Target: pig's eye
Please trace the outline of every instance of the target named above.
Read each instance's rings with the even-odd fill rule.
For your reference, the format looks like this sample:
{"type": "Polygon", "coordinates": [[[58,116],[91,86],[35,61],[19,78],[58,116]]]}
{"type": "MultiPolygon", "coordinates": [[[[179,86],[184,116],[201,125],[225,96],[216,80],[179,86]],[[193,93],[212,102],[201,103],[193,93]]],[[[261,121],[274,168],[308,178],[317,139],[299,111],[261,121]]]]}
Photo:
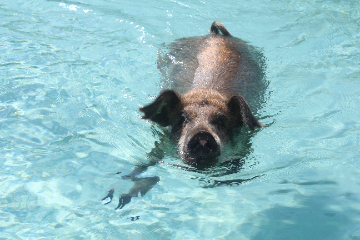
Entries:
{"type": "Polygon", "coordinates": [[[225,128],[226,126],[226,117],[222,115],[218,115],[220,116],[217,116],[210,121],[210,123],[219,127],[225,128]]]}
{"type": "Polygon", "coordinates": [[[188,119],[186,115],[187,114],[181,114],[178,118],[174,125],[171,126],[171,132],[177,132],[182,130],[184,126],[188,121],[188,119]]]}
{"type": "Polygon", "coordinates": [[[180,116],[178,124],[180,125],[184,125],[183,124],[188,122],[188,118],[187,117],[184,113],[180,116]]]}

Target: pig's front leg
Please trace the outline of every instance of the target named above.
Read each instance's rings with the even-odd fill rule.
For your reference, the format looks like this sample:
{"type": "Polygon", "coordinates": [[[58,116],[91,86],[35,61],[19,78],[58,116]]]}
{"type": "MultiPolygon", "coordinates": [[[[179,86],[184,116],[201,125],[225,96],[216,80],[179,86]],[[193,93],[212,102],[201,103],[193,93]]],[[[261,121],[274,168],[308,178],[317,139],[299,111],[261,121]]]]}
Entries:
{"type": "Polygon", "coordinates": [[[134,184],[133,186],[127,194],[122,194],[119,199],[119,203],[115,210],[118,209],[122,209],[126,204],[130,203],[132,197],[138,197],[139,192],[143,197],[154,185],[156,185],[158,181],[159,183],[160,178],[156,176],[152,177],[143,177],[145,178],[132,177],[131,179],[134,184]]]}

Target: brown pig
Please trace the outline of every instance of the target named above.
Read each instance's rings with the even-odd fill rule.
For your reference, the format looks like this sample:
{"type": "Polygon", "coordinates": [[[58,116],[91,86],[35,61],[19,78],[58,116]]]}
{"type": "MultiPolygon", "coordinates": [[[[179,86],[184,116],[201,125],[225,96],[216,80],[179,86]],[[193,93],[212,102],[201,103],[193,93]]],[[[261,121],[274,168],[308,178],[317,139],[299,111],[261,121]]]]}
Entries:
{"type": "Polygon", "coordinates": [[[263,126],[253,115],[249,105],[243,95],[253,98],[257,95],[256,90],[259,86],[263,77],[263,70],[259,63],[262,59],[255,49],[242,40],[232,37],[225,27],[219,22],[215,21],[211,26],[210,32],[208,36],[181,39],[170,45],[170,52],[159,58],[160,69],[171,84],[171,90],[165,90],[150,104],[139,109],[145,114],[141,118],[150,120],[164,127],[171,126],[171,140],[178,145],[178,150],[184,163],[200,169],[215,165],[234,128],[246,126],[251,130],[263,126]]]}
{"type": "MultiPolygon", "coordinates": [[[[223,151],[224,147],[229,141],[233,141],[233,135],[239,133],[239,129],[244,126],[251,130],[264,126],[255,118],[249,105],[256,111],[263,100],[264,91],[266,87],[264,80],[264,59],[260,51],[241,40],[232,36],[220,22],[214,21],[211,26],[210,33],[206,36],[180,39],[169,45],[168,52],[159,54],[158,66],[165,80],[165,88],[154,101],[139,110],[144,114],[142,118],[156,123],[163,127],[169,127],[171,141],[175,144],[184,163],[198,169],[202,169],[216,165],[223,151]]],[[[131,179],[134,184],[129,193],[120,195],[118,208],[122,208],[140,193],[144,195],[159,181],[159,177],[139,177],[139,175],[165,155],[157,143],[148,156],[151,163],[136,167],[131,173],[121,177],[125,179],[131,179]]],[[[239,179],[233,180],[217,181],[217,185],[234,182],[239,183],[245,180],[239,179]]],[[[111,202],[114,192],[113,188],[103,200],[110,199],[107,203],[111,202]]]]}

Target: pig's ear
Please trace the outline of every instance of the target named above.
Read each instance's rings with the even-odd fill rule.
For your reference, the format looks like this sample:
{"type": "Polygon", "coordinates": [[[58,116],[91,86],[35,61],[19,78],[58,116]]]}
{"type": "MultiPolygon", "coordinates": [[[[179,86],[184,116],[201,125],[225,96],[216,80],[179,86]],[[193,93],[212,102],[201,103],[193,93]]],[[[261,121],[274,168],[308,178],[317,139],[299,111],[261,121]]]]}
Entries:
{"type": "Polygon", "coordinates": [[[141,108],[140,107],[140,111],[144,113],[141,119],[148,119],[159,124],[164,127],[169,125],[173,122],[176,117],[176,113],[180,111],[181,104],[180,99],[177,93],[171,90],[165,90],[150,104],[141,108]]]}
{"type": "Polygon", "coordinates": [[[231,97],[231,98],[228,102],[228,107],[230,111],[230,114],[234,117],[236,122],[235,125],[245,126],[246,124],[250,130],[254,130],[255,127],[263,127],[264,125],[259,122],[253,115],[249,106],[245,99],[240,95],[235,95],[231,97]]]}

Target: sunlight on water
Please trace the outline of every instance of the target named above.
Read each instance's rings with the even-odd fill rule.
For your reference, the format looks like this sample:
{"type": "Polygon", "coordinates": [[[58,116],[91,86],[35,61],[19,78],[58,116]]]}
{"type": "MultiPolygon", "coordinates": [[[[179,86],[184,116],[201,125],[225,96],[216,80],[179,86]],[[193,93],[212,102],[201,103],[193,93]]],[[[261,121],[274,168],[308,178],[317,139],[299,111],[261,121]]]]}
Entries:
{"type": "Polygon", "coordinates": [[[360,113],[359,20],[358,1],[275,2],[271,1],[229,2],[201,1],[114,2],[110,1],[64,2],[36,0],[32,1],[9,1],[0,5],[0,239],[268,239],[360,239],[359,203],[360,113]],[[169,155],[159,164],[149,168],[142,177],[158,176],[161,180],[142,197],[133,198],[123,209],[114,210],[122,193],[127,193],[133,185],[132,180],[120,178],[131,172],[135,166],[147,161],[146,155],[159,139],[158,133],[160,129],[141,119],[138,109],[154,100],[162,88],[162,75],[157,68],[158,50],[177,39],[208,34],[210,26],[214,20],[221,21],[233,36],[240,38],[261,49],[266,58],[266,80],[270,83],[256,117],[266,126],[255,131],[247,148],[232,156],[239,161],[237,166],[228,165],[206,171],[194,171],[180,162],[175,149],[163,148],[169,155]],[[104,206],[101,200],[114,187],[114,201],[104,206]],[[235,179],[242,180],[232,184],[218,184],[235,179]]]}

